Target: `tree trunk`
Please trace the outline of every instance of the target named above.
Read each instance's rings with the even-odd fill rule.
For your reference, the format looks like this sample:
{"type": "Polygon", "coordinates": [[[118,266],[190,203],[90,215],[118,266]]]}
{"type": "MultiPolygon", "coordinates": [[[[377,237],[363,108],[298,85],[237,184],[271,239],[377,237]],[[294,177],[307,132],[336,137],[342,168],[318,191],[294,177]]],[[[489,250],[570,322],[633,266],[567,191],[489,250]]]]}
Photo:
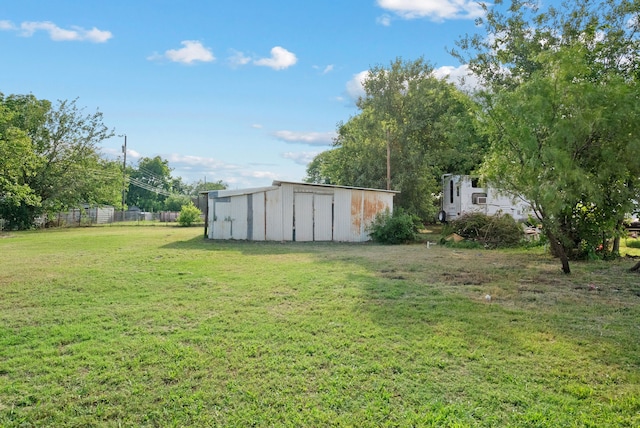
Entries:
{"type": "Polygon", "coordinates": [[[620,255],[620,237],[618,236],[616,236],[613,241],[612,254],[617,257],[620,255]]]}
{"type": "Polygon", "coordinates": [[[630,269],[631,272],[640,272],[640,261],[637,263],[631,268],[630,269]]]}
{"type": "Polygon", "coordinates": [[[546,229],[546,234],[550,244],[552,248],[552,252],[558,256],[561,260],[562,268],[563,273],[567,274],[571,274],[568,257],[564,247],[554,235],[546,229]]]}

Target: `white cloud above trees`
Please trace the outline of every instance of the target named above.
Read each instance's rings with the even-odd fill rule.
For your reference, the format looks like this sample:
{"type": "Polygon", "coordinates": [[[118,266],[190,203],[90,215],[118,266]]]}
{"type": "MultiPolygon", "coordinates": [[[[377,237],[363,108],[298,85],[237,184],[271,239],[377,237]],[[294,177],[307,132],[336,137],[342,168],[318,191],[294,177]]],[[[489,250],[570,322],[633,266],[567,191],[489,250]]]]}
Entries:
{"type": "Polygon", "coordinates": [[[365,97],[364,82],[368,75],[369,71],[365,70],[353,75],[352,79],[347,82],[345,91],[349,99],[355,103],[360,97],[365,97]]]}
{"type": "Polygon", "coordinates": [[[335,132],[299,132],[284,130],[273,132],[273,136],[282,141],[289,143],[295,143],[304,144],[312,146],[331,146],[336,136],[335,132]]]}
{"type": "Polygon", "coordinates": [[[286,152],[282,154],[282,158],[288,159],[293,161],[297,164],[306,166],[321,152],[286,152]]]}
{"type": "MultiPolygon", "coordinates": [[[[436,21],[441,21],[449,19],[474,19],[482,16],[484,12],[482,8],[477,1],[473,0],[377,0],[378,6],[400,18],[408,20],[426,18],[436,21]]],[[[388,15],[384,15],[378,19],[378,23],[387,26],[391,24],[391,17],[388,15]]]]}

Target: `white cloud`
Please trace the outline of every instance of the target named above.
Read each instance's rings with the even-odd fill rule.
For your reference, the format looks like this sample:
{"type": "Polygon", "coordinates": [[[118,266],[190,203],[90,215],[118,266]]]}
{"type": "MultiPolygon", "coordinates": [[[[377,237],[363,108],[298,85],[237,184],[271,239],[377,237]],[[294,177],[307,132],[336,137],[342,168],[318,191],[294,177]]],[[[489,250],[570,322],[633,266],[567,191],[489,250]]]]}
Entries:
{"type": "Polygon", "coordinates": [[[284,130],[276,132],[272,134],[279,140],[289,143],[299,143],[314,146],[331,146],[336,136],[335,132],[325,132],[321,133],[317,132],[298,132],[284,130]]]}
{"type": "Polygon", "coordinates": [[[315,65],[314,64],[313,69],[317,70],[321,70],[321,74],[325,75],[333,71],[335,66],[332,64],[326,65],[328,66],[323,67],[315,65]]]}
{"type": "Polygon", "coordinates": [[[199,169],[224,170],[238,169],[238,166],[233,164],[227,164],[214,158],[188,155],[171,154],[167,156],[167,158],[171,165],[176,167],[176,169],[180,168],[185,169],[192,169],[197,166],[199,169]]]}
{"type": "Polygon", "coordinates": [[[162,55],[155,54],[147,58],[150,60],[167,59],[173,62],[177,62],[185,64],[191,64],[195,62],[211,62],[216,59],[211,50],[203,45],[200,41],[186,40],[180,43],[184,46],[179,49],[172,49],[168,50],[162,55]]]}
{"type": "MultiPolygon", "coordinates": [[[[378,6],[393,13],[403,19],[411,19],[428,18],[435,21],[442,21],[446,19],[474,19],[483,16],[484,13],[482,8],[478,2],[474,0],[377,0],[378,6]]],[[[389,25],[390,21],[387,17],[383,17],[377,20],[384,25],[389,25]]]]}
{"type": "Polygon", "coordinates": [[[227,60],[232,67],[237,67],[245,65],[251,62],[251,58],[247,56],[242,52],[234,50],[231,50],[232,54],[233,55],[229,56],[227,60]]]}
{"type": "MultiPolygon", "coordinates": [[[[122,148],[115,149],[117,148],[104,148],[101,152],[112,158],[119,158],[122,154],[122,148]]],[[[138,159],[143,156],[138,152],[131,149],[127,149],[127,161],[128,165],[131,160],[138,159]]]]}
{"type": "Polygon", "coordinates": [[[252,124],[251,127],[255,129],[262,129],[263,127],[263,125],[262,124],[254,123],[256,124],[252,124]]]}
{"type": "Polygon", "coordinates": [[[472,72],[466,64],[458,67],[448,66],[443,66],[438,68],[433,71],[434,76],[440,79],[445,79],[454,84],[461,90],[469,92],[474,92],[480,88],[480,83],[478,78],[472,72]]]}
{"type": "Polygon", "coordinates": [[[391,16],[387,14],[384,14],[376,19],[376,22],[381,25],[384,26],[390,26],[391,24],[391,16]]]}
{"type": "MultiPolygon", "coordinates": [[[[54,41],[88,41],[96,43],[104,43],[113,37],[112,32],[100,30],[95,27],[89,30],[76,26],[72,26],[71,29],[64,29],[49,21],[43,21],[39,22],[24,22],[20,24],[21,36],[30,37],[37,31],[44,31],[49,33],[49,37],[54,41]]],[[[12,30],[17,29],[10,21],[1,21],[0,28],[6,30],[12,30]]]]}
{"type": "Polygon", "coordinates": [[[271,57],[259,59],[254,61],[254,65],[270,67],[275,70],[280,70],[285,69],[297,63],[297,59],[296,55],[289,51],[279,46],[277,46],[271,49],[271,57]]]}
{"type": "Polygon", "coordinates": [[[363,71],[354,75],[351,80],[347,82],[346,87],[346,93],[350,99],[354,102],[360,98],[366,95],[364,87],[364,82],[368,76],[369,70],[363,71]]]}
{"type": "Polygon", "coordinates": [[[278,178],[277,174],[270,171],[261,171],[255,170],[253,171],[247,171],[243,173],[242,172],[242,176],[247,177],[262,179],[266,179],[265,178],[269,179],[274,180],[278,178]]]}
{"type": "Polygon", "coordinates": [[[138,159],[142,157],[142,155],[138,152],[134,150],[128,149],[127,150],[127,155],[131,158],[138,159]]]}
{"type": "Polygon", "coordinates": [[[300,165],[304,165],[305,166],[309,164],[320,152],[286,152],[282,154],[283,158],[292,160],[296,163],[300,165]]]}
{"type": "Polygon", "coordinates": [[[14,24],[10,21],[6,20],[0,20],[0,30],[15,30],[16,28],[14,24]]]}

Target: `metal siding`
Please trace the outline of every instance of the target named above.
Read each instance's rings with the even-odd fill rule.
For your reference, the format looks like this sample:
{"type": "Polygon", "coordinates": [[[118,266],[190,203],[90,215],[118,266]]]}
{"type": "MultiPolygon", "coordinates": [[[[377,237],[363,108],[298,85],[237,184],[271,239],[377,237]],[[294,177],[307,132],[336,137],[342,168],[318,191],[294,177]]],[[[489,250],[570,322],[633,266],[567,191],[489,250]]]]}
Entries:
{"type": "Polygon", "coordinates": [[[313,209],[314,195],[311,193],[296,193],[294,195],[294,216],[293,218],[295,231],[294,240],[299,242],[314,241],[314,214],[313,209]]]}
{"type": "Polygon", "coordinates": [[[316,241],[331,241],[333,238],[333,195],[325,194],[314,195],[313,207],[314,239],[316,241]]]}
{"type": "Polygon", "coordinates": [[[363,208],[363,202],[364,198],[363,191],[357,190],[352,190],[351,193],[350,220],[350,228],[349,241],[358,242],[362,240],[361,236],[363,228],[363,220],[362,216],[363,208]]]}
{"type": "Polygon", "coordinates": [[[232,224],[230,220],[231,218],[231,202],[222,202],[215,200],[213,202],[213,228],[212,226],[213,234],[213,239],[231,239],[231,230],[232,224]]]}
{"type": "Polygon", "coordinates": [[[252,216],[253,224],[252,237],[248,239],[254,240],[261,241],[265,240],[266,236],[265,229],[265,196],[266,192],[260,192],[252,195],[253,200],[252,205],[252,209],[253,214],[252,216]]]}
{"type": "Polygon", "coordinates": [[[351,235],[351,227],[352,223],[351,218],[351,205],[352,191],[345,189],[336,189],[334,195],[334,214],[333,237],[333,241],[344,242],[354,241],[351,235]]]}
{"type": "Polygon", "coordinates": [[[232,239],[245,240],[247,239],[247,225],[248,205],[246,195],[239,195],[237,196],[231,197],[231,237],[232,239]]]}
{"type": "Polygon", "coordinates": [[[210,239],[214,239],[214,199],[210,198],[208,200],[208,220],[207,218],[208,224],[208,238],[210,239]]]}
{"type": "Polygon", "coordinates": [[[287,184],[283,184],[281,188],[281,193],[282,215],[281,219],[282,229],[282,240],[289,241],[293,241],[293,223],[294,191],[294,186],[287,184]]]}
{"type": "Polygon", "coordinates": [[[379,192],[369,191],[364,192],[363,210],[362,217],[363,220],[361,234],[361,240],[365,241],[369,239],[369,227],[379,213],[383,213],[389,206],[386,200],[388,196],[379,192]]]}
{"type": "Polygon", "coordinates": [[[283,215],[282,202],[282,194],[281,189],[267,191],[265,195],[265,215],[266,219],[265,224],[265,232],[266,240],[273,240],[278,241],[283,240],[283,231],[282,227],[283,223],[282,219],[283,215]]]}
{"type": "Polygon", "coordinates": [[[325,241],[361,242],[369,239],[367,228],[378,212],[393,208],[393,193],[366,189],[356,189],[327,186],[314,186],[297,183],[281,183],[279,187],[256,189],[252,192],[238,192],[234,194],[225,194],[221,192],[220,197],[209,198],[209,237],[215,239],[230,239],[277,240],[290,241],[294,239],[294,208],[296,216],[296,241],[325,241]]]}

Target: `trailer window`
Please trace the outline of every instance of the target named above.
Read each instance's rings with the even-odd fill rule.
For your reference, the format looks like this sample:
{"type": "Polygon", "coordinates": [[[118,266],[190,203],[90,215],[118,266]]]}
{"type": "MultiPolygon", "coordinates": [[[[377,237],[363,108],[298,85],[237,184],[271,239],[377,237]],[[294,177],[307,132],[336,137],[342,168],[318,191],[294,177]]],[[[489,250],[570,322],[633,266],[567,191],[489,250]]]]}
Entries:
{"type": "Polygon", "coordinates": [[[450,203],[452,203],[453,205],[454,199],[454,184],[452,180],[450,182],[450,203]]]}
{"type": "Polygon", "coordinates": [[[486,204],[487,202],[487,194],[485,193],[472,193],[472,203],[475,204],[486,204]]]}
{"type": "Polygon", "coordinates": [[[472,178],[471,183],[472,187],[474,188],[478,188],[479,186],[479,178],[472,178]]]}

